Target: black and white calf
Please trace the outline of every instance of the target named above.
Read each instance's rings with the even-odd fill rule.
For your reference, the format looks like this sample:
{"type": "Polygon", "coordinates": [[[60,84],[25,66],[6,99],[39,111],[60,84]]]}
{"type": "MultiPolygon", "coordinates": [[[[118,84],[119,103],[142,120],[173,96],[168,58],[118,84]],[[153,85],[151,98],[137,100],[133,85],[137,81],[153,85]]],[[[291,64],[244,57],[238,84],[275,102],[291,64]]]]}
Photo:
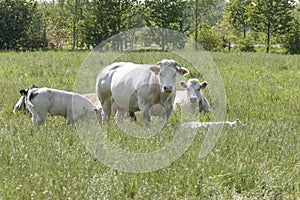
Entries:
{"type": "Polygon", "coordinates": [[[37,125],[40,125],[44,123],[46,119],[48,113],[53,116],[63,116],[67,118],[67,125],[82,119],[100,119],[100,114],[102,109],[96,106],[89,100],[83,96],[79,94],[71,92],[48,88],[36,88],[29,91],[29,93],[26,97],[26,106],[32,115],[32,122],[37,125]]]}

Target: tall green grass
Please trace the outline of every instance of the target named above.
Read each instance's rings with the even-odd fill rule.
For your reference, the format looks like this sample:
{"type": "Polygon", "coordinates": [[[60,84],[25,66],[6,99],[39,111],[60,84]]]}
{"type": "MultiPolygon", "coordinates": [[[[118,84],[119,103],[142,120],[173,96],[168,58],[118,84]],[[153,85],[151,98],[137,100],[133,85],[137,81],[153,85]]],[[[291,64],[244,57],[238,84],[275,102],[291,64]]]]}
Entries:
{"type": "MultiPolygon", "coordinates": [[[[0,199],[190,199],[300,199],[300,193],[300,75],[300,56],[277,55],[260,53],[232,53],[228,54],[218,53],[211,54],[222,76],[226,92],[227,107],[226,120],[233,120],[238,118],[248,126],[238,129],[224,128],[221,136],[211,152],[202,159],[198,158],[200,147],[206,133],[200,130],[193,143],[184,155],[168,167],[154,172],[137,174],[127,173],[111,169],[95,159],[88,151],[78,136],[74,125],[66,127],[64,117],[48,117],[45,124],[35,128],[30,121],[30,116],[21,113],[13,114],[12,110],[19,97],[18,91],[32,84],[72,91],[77,72],[88,53],[84,52],[50,52],[16,53],[0,53],[0,86],[2,94],[0,98],[0,199]]],[[[110,139],[126,147],[126,143],[134,147],[136,139],[125,136],[113,122],[108,131],[110,139]]],[[[146,52],[124,55],[121,60],[144,62],[151,58],[157,60],[167,55],[146,52]]],[[[155,138],[156,148],[160,145],[159,139],[168,140],[172,135],[170,124],[176,124],[178,119],[173,115],[166,129],[166,136],[155,138]]],[[[184,66],[189,67],[189,62],[180,61],[184,66]]],[[[201,74],[194,73],[199,79],[203,80],[201,74]]]]}

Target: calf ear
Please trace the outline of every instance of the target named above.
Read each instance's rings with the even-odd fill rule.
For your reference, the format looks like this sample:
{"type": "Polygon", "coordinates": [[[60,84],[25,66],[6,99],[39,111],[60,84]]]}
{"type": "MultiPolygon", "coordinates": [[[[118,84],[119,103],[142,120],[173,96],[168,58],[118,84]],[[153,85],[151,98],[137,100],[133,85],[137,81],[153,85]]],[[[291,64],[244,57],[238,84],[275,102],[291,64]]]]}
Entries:
{"type": "Polygon", "coordinates": [[[209,82],[205,81],[201,83],[200,86],[201,89],[205,89],[208,85],[208,83],[209,82]]]}
{"type": "Polygon", "coordinates": [[[28,95],[27,94],[27,91],[23,89],[19,91],[20,94],[24,96],[28,95]]]}
{"type": "Polygon", "coordinates": [[[187,85],[184,81],[180,81],[180,85],[183,89],[187,89],[187,85]]]}
{"type": "Polygon", "coordinates": [[[160,71],[160,68],[156,66],[152,66],[148,69],[151,69],[149,70],[155,73],[155,75],[158,75],[160,71]]]}
{"type": "Polygon", "coordinates": [[[177,70],[179,74],[184,75],[188,74],[189,73],[188,69],[181,67],[183,68],[180,68],[177,70]]]}

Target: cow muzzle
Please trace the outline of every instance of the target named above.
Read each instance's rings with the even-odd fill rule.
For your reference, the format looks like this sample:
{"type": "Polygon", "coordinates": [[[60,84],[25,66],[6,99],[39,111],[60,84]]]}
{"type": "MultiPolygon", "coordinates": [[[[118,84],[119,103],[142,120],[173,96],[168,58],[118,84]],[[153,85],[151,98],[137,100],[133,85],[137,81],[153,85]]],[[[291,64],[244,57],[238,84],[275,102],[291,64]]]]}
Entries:
{"type": "Polygon", "coordinates": [[[197,102],[197,98],[193,97],[190,98],[190,103],[196,103],[197,102]]]}
{"type": "Polygon", "coordinates": [[[172,86],[164,86],[163,89],[163,91],[167,93],[171,93],[173,91],[172,86]]]}

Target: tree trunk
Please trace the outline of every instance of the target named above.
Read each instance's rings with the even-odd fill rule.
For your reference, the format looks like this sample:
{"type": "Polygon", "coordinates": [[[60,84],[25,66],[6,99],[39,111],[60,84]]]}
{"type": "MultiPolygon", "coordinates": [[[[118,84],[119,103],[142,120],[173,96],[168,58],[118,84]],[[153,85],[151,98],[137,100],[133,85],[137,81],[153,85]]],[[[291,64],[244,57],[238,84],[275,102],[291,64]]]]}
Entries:
{"type": "Polygon", "coordinates": [[[267,32],[266,47],[266,53],[269,53],[270,45],[270,41],[271,35],[270,26],[271,26],[269,22],[268,21],[267,28],[267,32]]]}
{"type": "Polygon", "coordinates": [[[165,29],[163,26],[162,31],[162,51],[165,51],[165,29]]]}
{"type": "Polygon", "coordinates": [[[73,28],[72,43],[72,50],[75,50],[76,40],[76,20],[74,20],[73,23],[73,28]]]}
{"type": "Polygon", "coordinates": [[[73,25],[73,31],[72,35],[73,39],[72,44],[72,50],[76,50],[75,49],[77,42],[77,32],[76,34],[77,30],[77,16],[78,12],[77,14],[78,6],[78,0],[75,0],[74,11],[73,16],[74,14],[73,18],[74,16],[73,25]]]}
{"type": "Polygon", "coordinates": [[[198,51],[198,0],[196,0],[195,3],[195,50],[198,51]]]}

